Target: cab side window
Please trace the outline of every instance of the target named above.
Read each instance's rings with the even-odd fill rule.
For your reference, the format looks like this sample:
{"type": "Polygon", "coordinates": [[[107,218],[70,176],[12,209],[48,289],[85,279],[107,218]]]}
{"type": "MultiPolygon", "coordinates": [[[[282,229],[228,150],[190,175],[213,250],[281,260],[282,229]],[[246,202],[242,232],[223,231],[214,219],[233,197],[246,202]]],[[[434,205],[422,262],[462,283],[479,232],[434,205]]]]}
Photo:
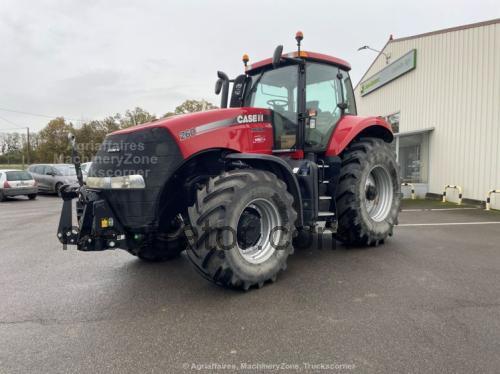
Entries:
{"type": "Polygon", "coordinates": [[[316,123],[314,128],[306,128],[305,141],[306,147],[318,150],[324,150],[327,146],[334,129],[342,114],[341,110],[337,104],[344,103],[349,107],[345,111],[346,114],[355,114],[354,98],[349,76],[347,72],[335,66],[319,63],[308,63],[306,67],[306,110],[316,112],[316,123]]]}

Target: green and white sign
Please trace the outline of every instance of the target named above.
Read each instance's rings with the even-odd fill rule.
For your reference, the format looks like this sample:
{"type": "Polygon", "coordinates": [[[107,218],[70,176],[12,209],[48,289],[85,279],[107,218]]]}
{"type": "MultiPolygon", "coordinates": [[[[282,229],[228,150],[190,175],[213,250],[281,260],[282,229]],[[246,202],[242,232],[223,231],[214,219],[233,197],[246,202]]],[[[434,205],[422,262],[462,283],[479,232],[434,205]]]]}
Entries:
{"type": "Polygon", "coordinates": [[[416,49],[413,49],[374,75],[361,83],[361,91],[360,89],[361,97],[383,86],[391,81],[416,68],[416,49]]]}

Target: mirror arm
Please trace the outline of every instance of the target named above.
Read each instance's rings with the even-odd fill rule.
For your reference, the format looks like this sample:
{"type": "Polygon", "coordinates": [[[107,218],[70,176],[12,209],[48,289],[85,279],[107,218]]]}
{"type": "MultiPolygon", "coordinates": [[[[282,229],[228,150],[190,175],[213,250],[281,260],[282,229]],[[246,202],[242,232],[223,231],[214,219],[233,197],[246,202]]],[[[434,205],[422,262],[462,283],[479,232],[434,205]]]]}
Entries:
{"type": "Polygon", "coordinates": [[[341,111],[341,113],[342,117],[345,113],[346,108],[347,110],[347,103],[345,102],[343,82],[342,83],[343,76],[339,71],[337,74],[337,79],[339,80],[340,88],[340,92],[342,101],[337,104],[337,108],[338,106],[341,111]]]}
{"type": "Polygon", "coordinates": [[[229,85],[230,81],[228,77],[224,72],[218,70],[217,74],[219,78],[223,81],[222,86],[221,104],[221,108],[227,108],[228,104],[229,85]]]}
{"type": "Polygon", "coordinates": [[[77,149],[76,142],[76,138],[74,134],[69,133],[68,135],[68,139],[71,145],[71,155],[72,163],[74,164],[77,178],[79,185],[82,186],[84,185],[82,172],[81,169],[81,162],[79,154],[77,149]]]}

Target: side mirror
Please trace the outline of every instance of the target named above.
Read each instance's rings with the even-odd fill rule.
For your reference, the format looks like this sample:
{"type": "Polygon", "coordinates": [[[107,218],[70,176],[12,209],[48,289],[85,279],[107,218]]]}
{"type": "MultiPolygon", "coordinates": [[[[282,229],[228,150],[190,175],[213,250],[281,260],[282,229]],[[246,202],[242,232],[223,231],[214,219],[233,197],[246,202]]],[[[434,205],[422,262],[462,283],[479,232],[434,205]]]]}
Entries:
{"type": "Polygon", "coordinates": [[[278,67],[280,63],[283,50],[283,46],[282,45],[278,45],[275,50],[273,56],[272,62],[273,68],[274,68],[278,67]]]}
{"type": "MultiPolygon", "coordinates": [[[[227,108],[228,101],[229,85],[230,81],[228,75],[221,71],[217,71],[218,79],[217,83],[220,79],[221,83],[222,90],[221,103],[221,108],[227,108]]],[[[218,87],[218,82],[216,85],[216,91],[218,87]]]]}
{"type": "Polygon", "coordinates": [[[46,173],[46,175],[54,177],[55,175],[56,174],[52,171],[50,171],[46,173]]]}
{"type": "Polygon", "coordinates": [[[215,88],[215,94],[218,95],[220,94],[222,88],[223,82],[224,81],[220,78],[216,81],[215,88]]]}

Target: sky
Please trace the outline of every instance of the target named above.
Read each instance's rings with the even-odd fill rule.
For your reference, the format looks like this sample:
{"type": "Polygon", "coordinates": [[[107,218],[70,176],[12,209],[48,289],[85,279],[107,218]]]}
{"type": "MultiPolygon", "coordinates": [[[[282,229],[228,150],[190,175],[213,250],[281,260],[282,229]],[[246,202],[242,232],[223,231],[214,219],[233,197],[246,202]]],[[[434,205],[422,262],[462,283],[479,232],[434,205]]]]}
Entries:
{"type": "Polygon", "coordinates": [[[49,0],[0,0],[0,132],[28,126],[33,132],[42,129],[53,116],[63,116],[78,124],[85,120],[98,119],[139,106],[159,116],[172,110],[186,99],[205,99],[218,105],[220,99],[213,93],[217,70],[224,70],[231,78],[243,72],[242,55],[248,52],[251,63],[271,56],[276,45],[283,44],[285,52],[296,50],[294,36],[297,29],[304,32],[303,49],[328,54],[348,60],[352,64],[351,76],[355,85],[376,56],[373,51],[356,51],[362,44],[381,49],[392,33],[396,38],[500,17],[500,2],[496,0],[397,1],[393,0],[366,1],[290,0],[245,1],[229,0],[184,1],[156,0],[61,1],[49,0]],[[43,116],[28,115],[19,112],[38,114],[43,116]]]}

